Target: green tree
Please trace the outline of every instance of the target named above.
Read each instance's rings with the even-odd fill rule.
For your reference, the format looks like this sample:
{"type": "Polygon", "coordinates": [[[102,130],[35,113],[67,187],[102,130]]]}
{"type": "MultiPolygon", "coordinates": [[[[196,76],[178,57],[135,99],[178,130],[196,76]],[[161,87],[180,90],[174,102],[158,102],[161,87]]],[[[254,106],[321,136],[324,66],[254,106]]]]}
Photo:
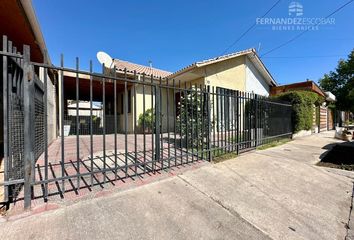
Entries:
{"type": "Polygon", "coordinates": [[[336,107],[338,110],[354,112],[354,49],[353,49],[346,60],[342,59],[338,62],[338,65],[335,70],[325,74],[323,78],[319,80],[319,84],[323,90],[332,92],[336,97],[337,101],[336,102],[336,107]]]}

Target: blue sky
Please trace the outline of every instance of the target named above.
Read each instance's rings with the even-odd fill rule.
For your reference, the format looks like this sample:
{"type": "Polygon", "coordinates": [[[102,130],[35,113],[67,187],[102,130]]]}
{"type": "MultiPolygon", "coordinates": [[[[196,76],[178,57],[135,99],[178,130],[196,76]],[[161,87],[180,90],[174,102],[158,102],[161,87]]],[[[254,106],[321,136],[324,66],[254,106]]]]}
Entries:
{"type": "MultiPolygon", "coordinates": [[[[184,0],[173,1],[159,0],[144,1],[140,0],[123,1],[113,0],[49,0],[33,0],[34,7],[43,32],[51,59],[54,64],[59,64],[60,54],[64,53],[66,65],[75,66],[75,57],[79,56],[82,68],[87,69],[89,60],[93,59],[96,70],[100,69],[99,64],[96,59],[96,52],[102,50],[108,52],[112,57],[145,65],[151,60],[154,67],[173,72],[185,66],[197,61],[220,55],[231,44],[251,25],[277,1],[273,0],[228,1],[224,0],[213,1],[209,0],[198,1],[184,0]]],[[[303,81],[308,78],[316,81],[324,74],[335,68],[339,58],[347,56],[354,46],[354,2],[333,16],[335,20],[335,25],[320,26],[319,30],[307,32],[300,38],[288,45],[261,58],[278,83],[282,84],[303,81]]],[[[246,36],[227,52],[232,52],[254,47],[260,47],[260,55],[281,44],[299,33],[301,31],[273,31],[270,26],[257,25],[246,36]]],[[[326,16],[348,0],[299,0],[303,7],[303,17],[317,18],[326,16]]],[[[266,16],[273,18],[284,18],[288,17],[289,0],[283,0],[266,16]]]]}

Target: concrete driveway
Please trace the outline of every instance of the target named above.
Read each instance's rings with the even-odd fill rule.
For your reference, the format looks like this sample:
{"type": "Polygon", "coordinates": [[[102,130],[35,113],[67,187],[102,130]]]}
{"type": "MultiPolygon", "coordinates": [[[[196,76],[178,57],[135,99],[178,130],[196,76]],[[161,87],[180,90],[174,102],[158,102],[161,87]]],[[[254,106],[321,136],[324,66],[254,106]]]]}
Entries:
{"type": "Polygon", "coordinates": [[[347,233],[346,227],[350,211],[354,173],[314,166],[321,154],[327,150],[322,148],[335,141],[332,137],[333,133],[325,133],[296,140],[284,145],[266,150],[245,154],[235,159],[216,164],[212,164],[163,180],[143,186],[91,200],[83,201],[57,209],[15,220],[7,220],[3,218],[0,224],[0,239],[330,239],[344,239],[347,233]]]}

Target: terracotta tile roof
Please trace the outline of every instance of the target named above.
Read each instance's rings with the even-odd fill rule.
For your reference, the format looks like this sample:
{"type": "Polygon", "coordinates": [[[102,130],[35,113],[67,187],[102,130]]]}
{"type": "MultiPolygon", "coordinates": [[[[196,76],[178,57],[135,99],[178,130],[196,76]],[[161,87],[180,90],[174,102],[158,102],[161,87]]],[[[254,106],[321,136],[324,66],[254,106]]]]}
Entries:
{"type": "Polygon", "coordinates": [[[141,74],[145,73],[145,74],[150,76],[152,75],[156,78],[160,78],[158,77],[164,78],[173,73],[159,69],[133,63],[130,62],[117,59],[116,60],[115,58],[114,63],[118,71],[123,72],[125,68],[126,69],[128,73],[134,73],[135,70],[137,74],[141,74]]]}
{"type": "Polygon", "coordinates": [[[185,67],[175,72],[169,76],[167,77],[171,78],[175,78],[178,76],[195,68],[202,67],[207,65],[216,63],[224,61],[230,59],[238,57],[248,55],[246,56],[250,56],[250,60],[254,63],[260,72],[269,80],[269,84],[273,85],[277,85],[276,81],[274,79],[264,64],[258,56],[255,49],[254,48],[250,48],[245,50],[232,53],[208,59],[201,61],[196,62],[185,67]]]}
{"type": "Polygon", "coordinates": [[[252,48],[241,51],[232,53],[220,56],[217,57],[204,60],[195,62],[177,71],[172,74],[170,74],[174,76],[178,74],[195,67],[199,67],[210,64],[226,60],[232,58],[244,55],[246,54],[255,53],[255,49],[252,48]]]}

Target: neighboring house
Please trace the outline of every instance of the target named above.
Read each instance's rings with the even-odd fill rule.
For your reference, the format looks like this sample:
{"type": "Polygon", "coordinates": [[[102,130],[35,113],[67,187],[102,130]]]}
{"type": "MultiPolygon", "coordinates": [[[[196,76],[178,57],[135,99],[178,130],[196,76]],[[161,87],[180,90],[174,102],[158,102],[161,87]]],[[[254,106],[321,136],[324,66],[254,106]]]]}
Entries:
{"type": "Polygon", "coordinates": [[[189,84],[207,86],[224,89],[236,90],[253,93],[261,95],[268,96],[270,91],[270,88],[277,85],[276,81],[274,79],[258,56],[255,49],[250,49],[233,53],[202,61],[196,62],[168,76],[169,78],[173,78],[182,82],[182,83],[187,82],[189,84]]]}
{"type": "Polygon", "coordinates": [[[322,97],[326,101],[320,106],[314,106],[313,119],[313,132],[317,132],[330,130],[334,128],[336,120],[335,112],[327,107],[328,103],[333,102],[336,100],[335,96],[329,92],[325,92],[314,82],[310,80],[306,80],[308,81],[278,86],[271,87],[270,95],[273,96],[278,95],[282,93],[294,91],[310,91],[315,93],[322,97]]]}
{"type": "Polygon", "coordinates": [[[279,86],[275,86],[271,88],[270,95],[274,96],[283,93],[293,91],[301,91],[299,90],[309,91],[313,92],[325,98],[326,96],[325,92],[314,82],[309,80],[302,82],[298,82],[290,84],[283,85],[279,86]]]}
{"type": "MultiPolygon", "coordinates": [[[[81,116],[90,116],[91,114],[91,106],[89,101],[80,101],[78,105],[76,102],[72,102],[69,104],[68,105],[68,116],[77,116],[77,107],[78,109],[78,115],[81,116]]],[[[103,114],[103,112],[102,107],[97,105],[98,104],[93,103],[92,108],[92,116],[102,118],[103,114]]]]}

